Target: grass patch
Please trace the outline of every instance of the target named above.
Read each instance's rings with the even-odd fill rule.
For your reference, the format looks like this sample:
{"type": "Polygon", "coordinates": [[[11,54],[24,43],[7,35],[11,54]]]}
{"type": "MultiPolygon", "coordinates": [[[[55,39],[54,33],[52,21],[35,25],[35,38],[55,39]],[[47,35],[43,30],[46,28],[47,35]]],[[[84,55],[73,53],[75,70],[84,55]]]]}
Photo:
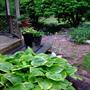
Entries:
{"type": "Polygon", "coordinates": [[[84,68],[90,71],[90,53],[86,55],[84,59],[83,64],[84,68]]]}

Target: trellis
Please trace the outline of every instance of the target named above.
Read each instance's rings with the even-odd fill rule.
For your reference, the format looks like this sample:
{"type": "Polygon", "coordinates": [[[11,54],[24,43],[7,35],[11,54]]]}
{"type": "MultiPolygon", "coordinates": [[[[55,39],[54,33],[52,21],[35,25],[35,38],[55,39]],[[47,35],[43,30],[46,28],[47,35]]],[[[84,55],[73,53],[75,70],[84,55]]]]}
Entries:
{"type": "Polygon", "coordinates": [[[20,17],[19,4],[19,0],[14,0],[14,3],[15,7],[14,5],[15,15],[13,16],[11,16],[10,9],[10,0],[5,0],[6,14],[6,16],[1,16],[0,19],[0,23],[3,23],[0,28],[0,32],[2,32],[9,33],[18,37],[19,38],[21,38],[21,32],[20,32],[18,18],[20,17]],[[3,25],[3,26],[2,27],[2,25],[3,25]],[[4,27],[4,25],[5,25],[5,26],[4,27]]]}

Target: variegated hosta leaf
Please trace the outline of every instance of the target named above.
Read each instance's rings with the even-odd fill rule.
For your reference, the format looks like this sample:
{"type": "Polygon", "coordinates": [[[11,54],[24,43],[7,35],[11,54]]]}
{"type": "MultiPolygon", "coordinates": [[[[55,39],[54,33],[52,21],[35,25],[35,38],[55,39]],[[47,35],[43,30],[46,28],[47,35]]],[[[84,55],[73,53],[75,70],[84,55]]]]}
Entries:
{"type": "Polygon", "coordinates": [[[26,88],[23,84],[19,83],[21,84],[14,85],[13,87],[10,87],[7,89],[4,90],[28,90],[30,89],[26,89],[26,88]]]}
{"type": "Polygon", "coordinates": [[[56,61],[56,58],[55,60],[53,56],[52,58],[48,58],[48,62],[46,64],[47,67],[51,67],[56,61]]]}
{"type": "Polygon", "coordinates": [[[72,76],[74,75],[77,70],[77,69],[69,64],[68,64],[65,69],[65,70],[67,74],[67,75],[72,76]]]}
{"type": "Polygon", "coordinates": [[[4,62],[0,63],[0,71],[7,72],[11,70],[13,66],[11,63],[7,62],[4,62]]]}
{"type": "Polygon", "coordinates": [[[35,56],[32,60],[31,65],[35,67],[41,66],[45,65],[48,61],[46,60],[48,59],[47,55],[43,54],[39,54],[35,56]]]}
{"type": "Polygon", "coordinates": [[[41,68],[30,67],[30,74],[33,76],[44,76],[43,69],[41,68]]]}
{"type": "Polygon", "coordinates": [[[24,80],[23,79],[21,76],[12,74],[10,73],[8,73],[4,75],[4,78],[10,82],[14,85],[18,83],[20,83],[24,80]]]}
{"type": "Polygon", "coordinates": [[[64,70],[64,66],[56,64],[57,65],[53,65],[53,66],[48,68],[47,70],[53,73],[59,73],[63,71],[64,70]]]}
{"type": "Polygon", "coordinates": [[[71,86],[71,83],[66,80],[62,81],[57,82],[53,81],[53,84],[51,89],[49,90],[69,90],[67,88],[71,86]]]}
{"type": "Polygon", "coordinates": [[[37,81],[42,90],[48,90],[52,87],[52,83],[51,80],[47,79],[48,78],[42,79],[44,78],[41,78],[37,79],[37,81]]]}
{"type": "Polygon", "coordinates": [[[53,72],[47,72],[46,75],[47,78],[57,81],[64,81],[67,75],[66,72],[59,72],[61,73],[53,72]]]}

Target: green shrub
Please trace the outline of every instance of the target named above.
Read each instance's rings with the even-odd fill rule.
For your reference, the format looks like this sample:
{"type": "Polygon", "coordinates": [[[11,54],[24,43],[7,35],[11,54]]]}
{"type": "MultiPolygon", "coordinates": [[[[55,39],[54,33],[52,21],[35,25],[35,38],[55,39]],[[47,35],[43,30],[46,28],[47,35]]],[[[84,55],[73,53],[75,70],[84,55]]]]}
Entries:
{"type": "Polygon", "coordinates": [[[90,70],[90,53],[86,55],[84,60],[83,65],[87,70],[90,70]]]}
{"type": "Polygon", "coordinates": [[[11,56],[6,56],[0,55],[0,90],[1,90],[2,87],[2,90],[75,90],[73,86],[72,87],[72,83],[67,80],[66,81],[66,77],[70,76],[72,77],[75,73],[77,69],[69,64],[66,59],[51,56],[46,54],[40,53],[42,54],[35,54],[29,47],[26,51],[18,52],[11,56]]]}
{"type": "Polygon", "coordinates": [[[69,33],[71,37],[76,43],[81,43],[79,44],[85,43],[85,41],[90,39],[90,25],[81,25],[81,26],[77,28],[73,28],[71,32],[69,33]]]}

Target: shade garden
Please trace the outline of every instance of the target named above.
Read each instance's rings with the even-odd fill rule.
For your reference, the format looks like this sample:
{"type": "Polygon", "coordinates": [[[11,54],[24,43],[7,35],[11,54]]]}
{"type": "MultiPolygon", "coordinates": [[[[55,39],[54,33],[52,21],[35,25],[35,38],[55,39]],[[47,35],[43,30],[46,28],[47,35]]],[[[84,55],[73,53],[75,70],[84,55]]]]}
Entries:
{"type": "MultiPolygon", "coordinates": [[[[79,71],[79,69],[85,70],[83,74],[85,76],[85,82],[83,78],[83,76],[81,81],[86,83],[87,77],[90,79],[90,52],[90,5],[90,1],[88,0],[20,0],[20,6],[19,4],[20,10],[20,17],[16,19],[20,22],[19,24],[22,35],[24,38],[24,42],[26,46],[24,51],[16,51],[14,54],[10,55],[4,55],[0,54],[0,90],[89,90],[86,86],[85,89],[81,88],[77,89],[72,81],[67,78],[73,78],[71,79],[76,80],[78,78],[77,74],[83,75],[79,71]],[[33,44],[38,47],[41,46],[42,42],[45,44],[52,42],[52,45],[50,50],[53,50],[50,52],[54,52],[57,50],[56,54],[62,54],[62,57],[59,57],[48,54],[43,53],[37,54],[32,50],[33,48],[33,44]],[[53,43],[58,45],[59,46],[54,48],[55,50],[51,49],[53,48],[53,43]],[[70,59],[72,63],[74,59],[77,61],[73,64],[69,62],[69,58],[70,59]],[[55,38],[55,40],[59,43],[54,43],[54,39],[53,38],[55,38]],[[71,57],[69,57],[69,53],[72,53],[71,57]],[[44,43],[44,41],[45,36],[46,37],[46,41],[44,43]],[[47,38],[51,36],[50,40],[47,38]],[[70,50],[67,49],[71,46],[70,50]],[[57,37],[59,37],[58,41],[57,41],[57,37]],[[86,48],[86,51],[82,48],[86,48]],[[67,52],[64,52],[65,48],[67,52]],[[64,43],[65,39],[67,41],[64,43]],[[88,40],[88,43],[85,42],[88,40]],[[64,45],[67,44],[66,46],[64,45]]],[[[4,7],[5,2],[2,0],[0,2],[0,17],[6,16],[5,15],[5,5],[4,7]]],[[[11,16],[15,16],[13,11],[14,1],[10,0],[11,7],[11,16]]],[[[3,23],[3,19],[0,23],[0,27],[5,26],[3,23]]]]}
{"type": "Polygon", "coordinates": [[[66,79],[68,77],[75,77],[75,72],[76,74],[77,69],[69,64],[66,59],[62,58],[60,58],[49,55],[43,53],[37,54],[33,52],[31,48],[28,48],[27,50],[15,53],[15,54],[10,56],[4,55],[0,55],[0,90],[75,90],[75,88],[71,85],[73,84],[66,79]]]}

